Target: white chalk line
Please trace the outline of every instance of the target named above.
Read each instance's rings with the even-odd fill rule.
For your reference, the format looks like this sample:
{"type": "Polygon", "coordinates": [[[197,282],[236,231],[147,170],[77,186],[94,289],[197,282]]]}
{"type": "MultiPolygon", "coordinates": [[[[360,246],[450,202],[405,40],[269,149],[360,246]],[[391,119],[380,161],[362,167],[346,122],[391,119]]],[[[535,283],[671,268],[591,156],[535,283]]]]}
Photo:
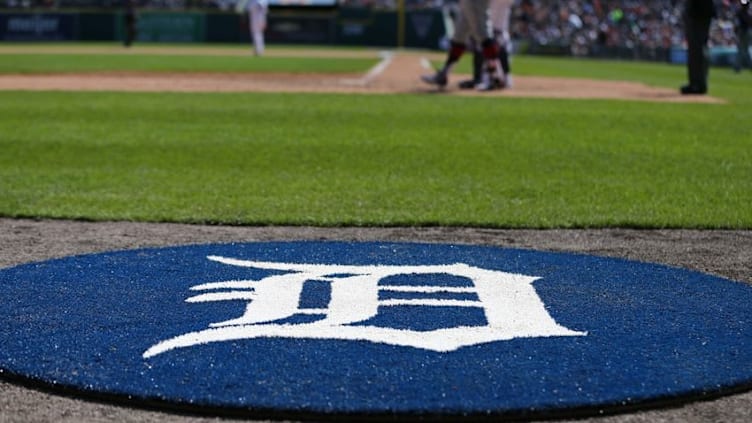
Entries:
{"type": "Polygon", "coordinates": [[[363,77],[356,79],[344,79],[340,82],[345,85],[361,86],[365,86],[369,84],[386,70],[393,60],[394,53],[390,51],[382,51],[378,54],[381,58],[380,62],[370,69],[363,77]]]}

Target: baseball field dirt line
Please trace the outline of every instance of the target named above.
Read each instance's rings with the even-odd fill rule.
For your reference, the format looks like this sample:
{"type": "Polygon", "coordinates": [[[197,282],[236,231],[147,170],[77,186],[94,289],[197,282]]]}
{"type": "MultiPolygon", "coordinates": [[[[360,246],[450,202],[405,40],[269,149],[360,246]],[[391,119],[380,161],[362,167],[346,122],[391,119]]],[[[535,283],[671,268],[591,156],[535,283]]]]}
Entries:
{"type": "MultiPolygon", "coordinates": [[[[116,250],[175,245],[233,242],[303,240],[405,241],[469,244],[593,254],[658,263],[701,271],[752,284],[752,231],[654,230],[607,229],[603,230],[503,230],[468,228],[329,228],[307,227],[243,227],[121,222],[80,222],[76,221],[12,219],[0,218],[0,268],[65,256],[116,250]]],[[[20,384],[0,380],[0,422],[52,421],[76,422],[113,421],[146,422],[202,422],[219,421],[212,417],[189,416],[142,409],[126,403],[116,404],[91,401],[30,388],[20,384]]],[[[649,410],[589,419],[584,421],[621,423],[634,422],[752,422],[752,393],[746,392],[682,405],[671,408],[649,410]]]]}
{"type": "Polygon", "coordinates": [[[328,93],[454,95],[486,97],[490,96],[524,98],[589,99],[601,99],[680,103],[725,103],[725,100],[709,96],[681,96],[676,90],[649,86],[637,82],[596,80],[552,77],[515,76],[515,88],[482,93],[471,90],[458,90],[455,83],[469,76],[453,75],[450,86],[442,91],[421,82],[419,76],[428,72],[423,65],[426,53],[402,51],[391,53],[387,62],[383,61],[378,66],[385,65],[377,74],[370,72],[363,75],[303,74],[277,73],[201,73],[127,72],[123,71],[87,73],[0,75],[0,90],[59,91],[121,91],[144,92],[261,92],[328,93]]]}

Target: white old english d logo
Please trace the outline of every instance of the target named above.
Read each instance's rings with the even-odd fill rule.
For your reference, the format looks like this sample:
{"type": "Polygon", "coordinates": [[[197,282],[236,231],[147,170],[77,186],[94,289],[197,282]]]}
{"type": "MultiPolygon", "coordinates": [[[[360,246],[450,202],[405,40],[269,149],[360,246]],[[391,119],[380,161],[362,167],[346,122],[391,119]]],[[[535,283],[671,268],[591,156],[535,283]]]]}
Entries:
{"type": "Polygon", "coordinates": [[[540,278],[479,268],[465,264],[398,266],[380,265],[360,266],[280,263],[241,260],[208,255],[209,260],[233,266],[289,272],[256,280],[225,281],[192,286],[193,291],[214,291],[193,296],[185,300],[190,303],[237,300],[248,301],[245,313],[237,318],[209,325],[208,329],[188,333],[157,343],[142,354],[146,359],[171,350],[209,343],[267,337],[273,337],[365,341],[444,352],[450,352],[465,346],[519,338],[563,336],[585,336],[586,332],[571,330],[556,323],[546,310],[532,283],[540,278]],[[434,307],[474,307],[483,309],[487,323],[483,326],[458,326],[424,331],[354,324],[376,317],[379,307],[406,306],[434,307]],[[399,275],[445,274],[468,278],[473,286],[463,287],[451,286],[379,285],[382,279],[399,275]],[[312,280],[329,282],[331,289],[330,299],[325,308],[304,308],[299,304],[304,282],[312,280]],[[477,295],[477,300],[430,298],[380,299],[380,292],[397,292],[422,294],[443,293],[469,293],[477,295]],[[307,314],[324,316],[310,323],[292,323],[280,322],[293,316],[307,314]]]}

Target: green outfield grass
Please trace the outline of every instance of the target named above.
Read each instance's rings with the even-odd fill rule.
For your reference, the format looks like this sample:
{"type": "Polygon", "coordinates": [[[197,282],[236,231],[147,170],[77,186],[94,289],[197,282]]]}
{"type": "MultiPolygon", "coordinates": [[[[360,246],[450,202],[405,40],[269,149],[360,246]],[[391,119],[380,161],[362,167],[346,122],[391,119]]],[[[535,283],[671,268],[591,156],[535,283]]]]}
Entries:
{"type": "MultiPolygon", "coordinates": [[[[0,92],[0,216],[243,224],[316,225],[462,225],[492,227],[615,227],[752,228],[752,137],[749,131],[752,101],[752,76],[715,68],[711,72],[711,94],[727,99],[727,104],[668,104],[622,101],[473,98],[433,95],[240,94],[0,92]]],[[[676,87],[684,80],[683,68],[661,64],[602,62],[515,57],[516,73],[637,80],[656,85],[676,87]]]]}
{"type": "Polygon", "coordinates": [[[378,58],[339,58],[335,60],[328,58],[306,57],[266,57],[262,60],[255,60],[250,56],[168,55],[142,54],[44,54],[40,55],[22,54],[0,54],[0,74],[28,74],[51,73],[132,71],[155,72],[276,72],[299,73],[360,73],[366,71],[378,62],[378,58]]]}

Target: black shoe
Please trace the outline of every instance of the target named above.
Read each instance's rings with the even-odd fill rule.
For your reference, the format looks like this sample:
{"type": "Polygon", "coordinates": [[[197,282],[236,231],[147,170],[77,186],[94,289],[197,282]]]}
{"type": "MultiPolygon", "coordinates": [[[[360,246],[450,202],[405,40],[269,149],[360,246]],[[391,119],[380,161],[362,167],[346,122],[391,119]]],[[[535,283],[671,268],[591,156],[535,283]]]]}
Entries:
{"type": "Polygon", "coordinates": [[[438,71],[432,75],[424,75],[420,77],[425,83],[437,86],[437,87],[442,88],[446,87],[448,82],[448,78],[446,74],[442,71],[438,71]]]}
{"type": "Polygon", "coordinates": [[[706,87],[702,87],[691,85],[685,85],[680,88],[680,93],[683,95],[703,95],[707,93],[707,89],[706,87]]]}
{"type": "Polygon", "coordinates": [[[460,82],[459,81],[458,87],[461,89],[465,90],[474,89],[476,85],[476,81],[470,79],[468,80],[464,80],[460,82]]]}

